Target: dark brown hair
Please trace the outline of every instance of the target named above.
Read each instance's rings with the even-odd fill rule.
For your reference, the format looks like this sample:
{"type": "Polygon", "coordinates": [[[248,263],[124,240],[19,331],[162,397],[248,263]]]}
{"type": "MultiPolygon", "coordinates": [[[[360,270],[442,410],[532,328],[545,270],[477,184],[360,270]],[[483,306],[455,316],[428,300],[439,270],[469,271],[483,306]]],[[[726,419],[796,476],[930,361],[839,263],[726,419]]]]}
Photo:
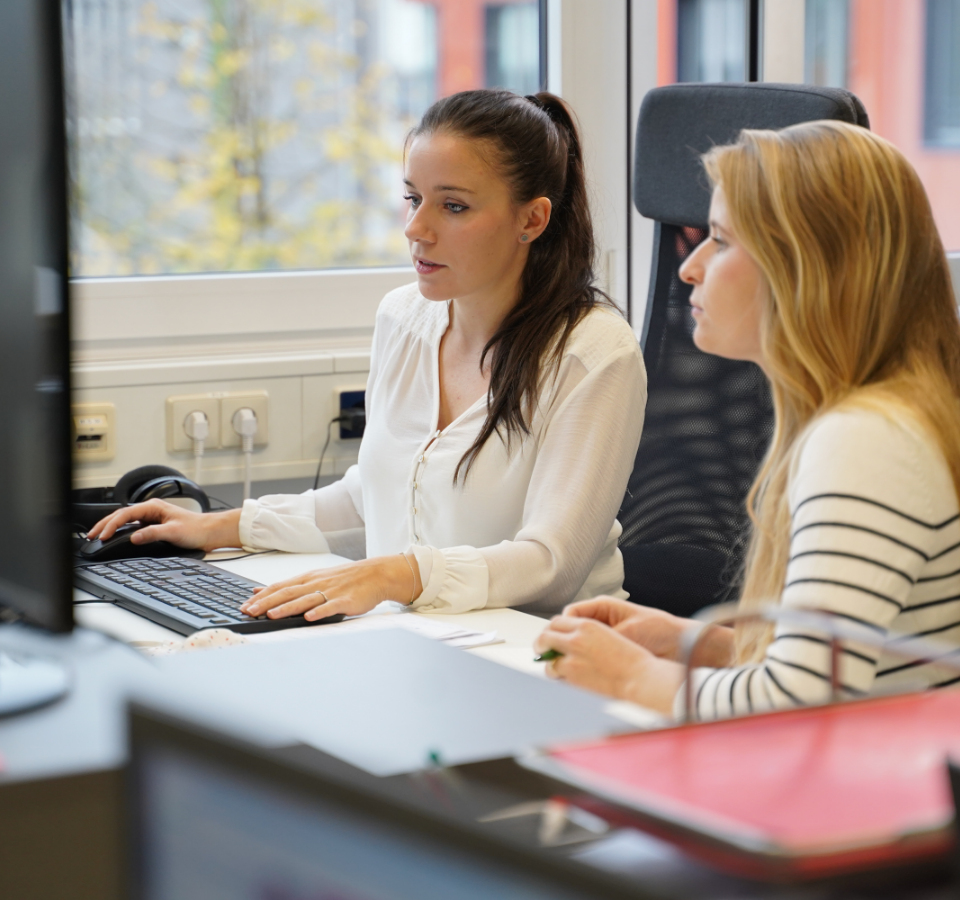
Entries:
{"type": "Polygon", "coordinates": [[[571,112],[560,98],[548,92],[522,97],[505,90],[471,90],[449,96],[432,105],[406,139],[408,143],[418,136],[443,133],[473,141],[509,186],[513,201],[519,205],[544,196],[552,203],[551,219],[543,233],[532,243],[521,280],[519,299],[482,351],[481,368],[489,352],[492,356],[486,420],[479,434],[458,464],[454,480],[467,473],[483,445],[495,433],[509,445],[512,434],[529,434],[533,410],[545,374],[561,360],[570,333],[587,312],[599,305],[615,308],[608,296],[594,286],[595,241],[587,197],[580,137],[571,112]]]}

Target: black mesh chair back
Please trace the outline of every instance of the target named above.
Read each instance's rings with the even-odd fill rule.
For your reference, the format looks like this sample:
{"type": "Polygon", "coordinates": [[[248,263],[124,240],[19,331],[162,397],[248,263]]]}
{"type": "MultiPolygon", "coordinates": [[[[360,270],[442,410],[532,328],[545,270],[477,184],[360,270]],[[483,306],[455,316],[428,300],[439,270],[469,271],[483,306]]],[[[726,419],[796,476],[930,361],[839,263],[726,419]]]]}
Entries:
{"type": "Polygon", "coordinates": [[[735,598],[748,531],[745,499],[772,435],[772,406],[765,377],[755,364],[728,360],[702,353],[692,342],[693,323],[689,306],[690,287],[680,281],[677,270],[688,254],[706,237],[710,190],[699,156],[712,146],[735,141],[742,128],[776,129],[816,119],[837,119],[869,127],[866,113],[856,96],[839,89],[777,84],[683,84],[654,89],[643,101],[637,129],[634,200],[640,213],[655,220],[653,264],[641,342],[648,375],[648,401],[640,446],[618,519],[624,528],[620,543],[625,565],[625,587],[633,601],[688,616],[707,605],[735,598]]]}

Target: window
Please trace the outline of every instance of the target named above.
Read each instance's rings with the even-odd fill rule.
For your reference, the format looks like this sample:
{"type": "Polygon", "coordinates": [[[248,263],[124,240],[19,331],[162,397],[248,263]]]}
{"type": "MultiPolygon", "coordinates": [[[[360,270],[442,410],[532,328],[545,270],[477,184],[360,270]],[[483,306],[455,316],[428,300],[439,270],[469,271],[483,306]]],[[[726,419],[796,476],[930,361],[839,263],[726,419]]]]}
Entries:
{"type": "Polygon", "coordinates": [[[728,82],[745,80],[746,64],[746,0],[679,0],[677,11],[677,82],[728,82]]]}
{"type": "Polygon", "coordinates": [[[848,88],[863,101],[874,131],[893,142],[913,164],[924,182],[946,250],[960,250],[960,207],[955,200],[960,194],[960,2],[956,0],[889,0],[880,4],[870,0],[806,0],[805,77],[811,83],[848,88]]]}
{"type": "Polygon", "coordinates": [[[73,180],[73,272],[80,276],[101,276],[362,267],[406,264],[400,167],[403,137],[433,100],[450,92],[494,83],[528,94],[539,79],[539,6],[531,1],[490,6],[478,0],[73,0],[70,30],[70,131],[73,180]]]}
{"type": "Polygon", "coordinates": [[[955,0],[927,0],[925,111],[924,134],[927,143],[933,146],[960,148],[960,3],[955,0]]]}
{"type": "Polygon", "coordinates": [[[529,3],[518,3],[511,5],[494,5],[486,7],[485,25],[486,43],[486,60],[485,83],[487,87],[509,87],[521,94],[530,94],[539,91],[540,74],[539,43],[539,12],[536,6],[529,3]]]}
{"type": "Polygon", "coordinates": [[[810,84],[840,87],[847,87],[849,0],[806,0],[805,11],[805,81],[810,84]]]}

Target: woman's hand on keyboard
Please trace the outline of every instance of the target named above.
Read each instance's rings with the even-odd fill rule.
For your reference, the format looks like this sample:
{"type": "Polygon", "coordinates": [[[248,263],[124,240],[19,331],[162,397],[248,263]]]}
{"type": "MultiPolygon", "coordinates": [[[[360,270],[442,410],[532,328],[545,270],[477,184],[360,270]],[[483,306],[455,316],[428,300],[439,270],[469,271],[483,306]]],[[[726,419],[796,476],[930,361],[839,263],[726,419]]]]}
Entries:
{"type": "Polygon", "coordinates": [[[313,571],[256,590],[254,596],[241,607],[242,611],[253,616],[266,615],[272,619],[303,614],[308,620],[317,621],[335,614],[359,615],[369,611],[385,600],[392,600],[406,604],[412,602],[422,590],[417,562],[410,554],[396,554],[313,571]]]}
{"type": "Polygon", "coordinates": [[[224,547],[240,547],[239,526],[240,510],[212,513],[195,513],[159,499],[155,499],[120,509],[98,522],[86,535],[90,539],[108,540],[122,525],[134,522],[144,523],[144,527],[134,533],[130,539],[133,544],[144,544],[160,540],[168,541],[184,548],[212,550],[224,547]]]}

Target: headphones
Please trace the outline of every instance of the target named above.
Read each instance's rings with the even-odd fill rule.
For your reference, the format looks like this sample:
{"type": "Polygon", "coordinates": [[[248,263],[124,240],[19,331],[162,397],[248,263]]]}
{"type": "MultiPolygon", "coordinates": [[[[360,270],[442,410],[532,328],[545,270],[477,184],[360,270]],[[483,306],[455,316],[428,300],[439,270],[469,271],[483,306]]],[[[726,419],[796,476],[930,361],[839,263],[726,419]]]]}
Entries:
{"type": "Polygon", "coordinates": [[[177,470],[161,465],[146,465],[133,470],[122,476],[114,487],[100,488],[76,489],[72,491],[72,513],[74,527],[86,531],[104,517],[124,507],[152,499],[186,498],[195,501],[204,513],[211,511],[210,500],[202,488],[177,470]]]}

